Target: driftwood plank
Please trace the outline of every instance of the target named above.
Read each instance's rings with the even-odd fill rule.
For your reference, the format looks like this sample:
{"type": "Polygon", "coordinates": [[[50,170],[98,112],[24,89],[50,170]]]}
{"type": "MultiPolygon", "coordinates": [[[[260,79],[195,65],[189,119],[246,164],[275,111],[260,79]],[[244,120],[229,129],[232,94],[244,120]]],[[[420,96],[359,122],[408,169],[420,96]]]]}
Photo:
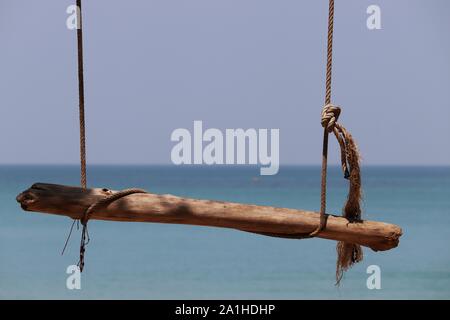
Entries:
{"type": "MultiPolygon", "coordinates": [[[[185,198],[169,195],[160,195],[148,193],[129,195],[110,204],[92,215],[91,219],[115,221],[166,223],[231,228],[239,230],[284,238],[301,238],[303,234],[313,231],[319,223],[319,215],[315,212],[301,210],[216,201],[185,198]]],[[[51,184],[37,183],[17,196],[17,200],[24,210],[68,216],[74,219],[81,219],[87,207],[98,200],[115,192],[107,189],[91,189],[51,184]]],[[[396,247],[402,234],[401,228],[395,225],[381,222],[367,221],[352,223],[340,216],[328,215],[326,228],[317,237],[333,240],[359,244],[370,248],[376,251],[388,250],[396,247]]]]}

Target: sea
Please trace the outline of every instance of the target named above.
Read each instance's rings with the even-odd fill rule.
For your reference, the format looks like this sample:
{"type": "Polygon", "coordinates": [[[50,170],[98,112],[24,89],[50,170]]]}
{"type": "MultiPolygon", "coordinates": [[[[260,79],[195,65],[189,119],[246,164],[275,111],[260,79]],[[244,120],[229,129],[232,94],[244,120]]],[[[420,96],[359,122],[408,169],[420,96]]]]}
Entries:
{"type": "MultiPolygon", "coordinates": [[[[79,257],[80,231],[75,227],[65,252],[61,253],[72,223],[68,217],[23,211],[15,200],[16,196],[36,182],[79,185],[79,168],[74,165],[1,165],[0,170],[0,299],[450,299],[450,167],[362,166],[364,197],[362,218],[398,224],[404,230],[398,248],[378,253],[364,247],[364,260],[346,273],[340,285],[335,286],[336,245],[334,241],[319,239],[296,240],[272,238],[228,229],[192,226],[148,223],[89,221],[90,242],[86,248],[85,269],[79,278],[80,289],[68,289],[67,283],[71,273],[67,273],[68,267],[77,263],[79,257]],[[373,287],[373,266],[379,267],[379,287],[373,287]]],[[[256,166],[118,166],[94,165],[88,167],[88,185],[118,190],[133,187],[143,188],[153,193],[170,194],[187,197],[247,203],[318,211],[320,200],[320,166],[281,166],[278,175],[261,177],[256,166]]],[[[349,183],[343,178],[340,168],[331,166],[328,178],[328,213],[341,214],[349,183]]]]}

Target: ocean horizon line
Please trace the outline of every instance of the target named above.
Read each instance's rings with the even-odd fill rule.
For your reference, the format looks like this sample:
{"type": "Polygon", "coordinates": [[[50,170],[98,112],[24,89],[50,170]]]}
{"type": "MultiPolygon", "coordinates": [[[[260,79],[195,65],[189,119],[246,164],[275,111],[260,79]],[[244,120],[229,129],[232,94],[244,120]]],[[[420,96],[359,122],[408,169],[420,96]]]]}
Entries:
{"type": "MultiPolygon", "coordinates": [[[[262,165],[256,164],[257,165],[251,164],[216,164],[212,165],[202,164],[177,165],[165,163],[154,163],[150,164],[140,163],[94,163],[86,165],[89,167],[165,167],[189,169],[190,168],[258,168],[262,165]]],[[[422,168],[450,168],[450,164],[361,164],[362,167],[387,167],[422,168]]],[[[79,167],[79,164],[75,163],[0,163],[0,167],[48,167],[52,166],[59,167],[79,167]]],[[[322,164],[280,164],[280,167],[320,167],[322,164]]],[[[327,167],[340,167],[340,164],[330,163],[327,167]]]]}

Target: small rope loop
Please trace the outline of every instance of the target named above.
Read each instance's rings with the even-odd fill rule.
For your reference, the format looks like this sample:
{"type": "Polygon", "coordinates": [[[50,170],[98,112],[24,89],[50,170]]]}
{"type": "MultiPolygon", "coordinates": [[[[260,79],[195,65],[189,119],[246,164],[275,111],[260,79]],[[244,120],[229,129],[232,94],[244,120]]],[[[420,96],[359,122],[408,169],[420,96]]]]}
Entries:
{"type": "Polygon", "coordinates": [[[322,110],[321,121],[322,127],[326,128],[328,132],[332,132],[337,122],[341,112],[341,108],[330,103],[330,104],[325,105],[322,110]]]}

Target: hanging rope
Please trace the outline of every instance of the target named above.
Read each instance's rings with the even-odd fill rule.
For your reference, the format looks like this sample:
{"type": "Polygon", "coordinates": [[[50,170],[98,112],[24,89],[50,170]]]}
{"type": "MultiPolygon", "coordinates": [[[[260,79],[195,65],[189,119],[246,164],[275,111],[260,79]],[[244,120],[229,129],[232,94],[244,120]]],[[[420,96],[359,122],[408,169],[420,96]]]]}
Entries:
{"type": "Polygon", "coordinates": [[[83,57],[83,44],[82,21],[82,13],[81,0],[76,0],[77,10],[77,32],[78,72],[79,106],[79,114],[80,136],[80,174],[81,186],[85,189],[87,185],[86,172],[86,153],[85,122],[84,99],[84,80],[83,57]]]}
{"type": "MultiPolygon", "coordinates": [[[[84,82],[83,59],[83,44],[82,21],[82,13],[81,0],[76,0],[77,10],[77,28],[78,68],[79,109],[80,141],[80,177],[81,185],[85,190],[87,186],[86,169],[86,154],[85,121],[84,98],[84,82]]],[[[82,273],[84,266],[84,261],[85,247],[90,241],[87,225],[89,219],[93,212],[108,205],[116,200],[131,194],[140,193],[146,193],[146,191],[141,189],[126,189],[101,199],[90,206],[86,210],[83,217],[80,221],[82,225],[82,232],[80,246],[80,259],[78,265],[82,273]]],[[[73,225],[72,225],[69,237],[72,231],[73,225]]],[[[67,241],[64,247],[66,247],[67,241]]]]}
{"type": "MultiPolygon", "coordinates": [[[[341,164],[345,179],[349,179],[349,192],[347,200],[343,210],[343,216],[347,218],[350,222],[355,222],[361,220],[361,210],[360,205],[362,194],[361,187],[360,166],[359,168],[360,155],[356,143],[350,134],[343,126],[338,123],[338,119],[341,113],[340,107],[331,104],[332,61],[333,47],[334,15],[334,0],[329,0],[329,9],[327,51],[326,78],[325,105],[322,111],[321,124],[324,129],[323,140],[321,182],[320,224],[309,236],[313,237],[320,233],[326,226],[326,196],[327,174],[328,142],[329,133],[333,132],[339,143],[341,151],[341,164]]],[[[347,243],[340,241],[337,245],[337,252],[338,254],[336,272],[336,284],[339,284],[345,271],[349,269],[352,265],[362,260],[363,256],[362,250],[360,246],[355,244],[347,243]]]]}
{"type": "MultiPolygon", "coordinates": [[[[76,0],[77,12],[77,46],[78,68],[78,82],[79,104],[79,116],[80,150],[80,181],[82,188],[86,189],[87,185],[86,170],[86,154],[85,121],[84,98],[84,79],[83,44],[82,21],[82,11],[81,0],[76,0]]],[[[89,238],[87,226],[87,220],[86,223],[82,223],[83,226],[80,247],[80,260],[79,265],[81,273],[83,271],[85,246],[89,242],[89,238]]],[[[67,239],[65,248],[67,244],[67,239]]]]}

